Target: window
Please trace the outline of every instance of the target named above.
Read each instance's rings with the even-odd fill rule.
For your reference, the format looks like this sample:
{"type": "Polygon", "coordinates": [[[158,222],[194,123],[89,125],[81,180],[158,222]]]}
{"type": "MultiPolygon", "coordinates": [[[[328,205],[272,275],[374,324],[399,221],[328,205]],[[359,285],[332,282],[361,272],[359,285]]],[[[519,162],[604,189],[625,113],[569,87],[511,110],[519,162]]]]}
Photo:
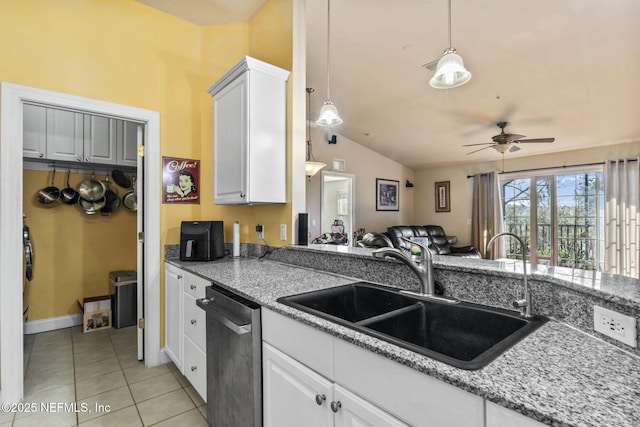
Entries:
{"type": "MultiPolygon", "coordinates": [[[[527,260],[533,263],[602,271],[604,259],[604,187],[602,170],[590,170],[571,173],[544,174],[528,176],[502,177],[501,184],[503,201],[505,230],[520,236],[528,247],[527,260]]],[[[509,258],[521,258],[521,251],[516,241],[509,241],[506,251],[509,258]]]]}

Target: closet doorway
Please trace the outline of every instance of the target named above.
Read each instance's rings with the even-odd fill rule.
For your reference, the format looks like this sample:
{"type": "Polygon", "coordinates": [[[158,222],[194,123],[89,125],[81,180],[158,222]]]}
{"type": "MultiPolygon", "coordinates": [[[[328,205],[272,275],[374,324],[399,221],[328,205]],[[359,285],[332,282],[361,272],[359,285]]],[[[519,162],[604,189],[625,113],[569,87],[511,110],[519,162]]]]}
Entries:
{"type": "MultiPolygon", "coordinates": [[[[161,182],[160,168],[159,125],[159,112],[7,83],[2,83],[0,115],[0,272],[0,382],[0,399],[4,402],[19,402],[23,396],[23,338],[22,293],[24,281],[23,266],[22,218],[23,196],[23,107],[24,103],[39,104],[117,118],[140,123],[144,131],[144,157],[138,159],[137,173],[139,189],[153,188],[161,182]]],[[[144,300],[139,308],[145,316],[144,357],[146,366],[160,365],[160,231],[159,220],[160,200],[159,191],[140,191],[138,199],[137,227],[139,238],[137,257],[137,270],[139,287],[144,294],[144,300]]]]}

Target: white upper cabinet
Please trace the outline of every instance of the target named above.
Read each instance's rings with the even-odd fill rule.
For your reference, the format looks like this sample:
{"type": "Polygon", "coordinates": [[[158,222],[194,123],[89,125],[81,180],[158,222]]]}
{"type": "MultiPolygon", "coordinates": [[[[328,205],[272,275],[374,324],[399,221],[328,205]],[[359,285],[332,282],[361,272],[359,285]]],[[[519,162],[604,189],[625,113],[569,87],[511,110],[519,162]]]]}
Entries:
{"type": "Polygon", "coordinates": [[[46,158],[52,160],[79,162],[84,162],[84,153],[83,114],[71,111],[49,108],[47,108],[46,115],[46,158]]]}
{"type": "Polygon", "coordinates": [[[118,119],[88,114],[38,105],[23,104],[23,158],[52,160],[66,162],[130,166],[137,167],[138,139],[138,130],[139,124],[118,119]]]}
{"type": "Polygon", "coordinates": [[[214,203],[235,205],[277,203],[286,203],[286,83],[290,72],[250,57],[245,57],[207,90],[214,99],[214,203]]]}

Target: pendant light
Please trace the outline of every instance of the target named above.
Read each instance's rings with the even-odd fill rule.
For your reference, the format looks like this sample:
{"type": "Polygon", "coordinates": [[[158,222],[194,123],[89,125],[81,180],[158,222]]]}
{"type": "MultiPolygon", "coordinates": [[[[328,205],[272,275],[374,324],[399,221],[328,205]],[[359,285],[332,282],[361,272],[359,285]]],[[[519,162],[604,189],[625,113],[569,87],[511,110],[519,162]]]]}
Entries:
{"type": "Polygon", "coordinates": [[[307,117],[307,157],[305,163],[305,173],[308,178],[313,176],[319,171],[327,165],[320,162],[316,162],[312,154],[312,144],[310,126],[311,121],[310,118],[310,107],[311,103],[310,100],[311,94],[315,90],[312,88],[306,88],[308,96],[307,117]]]}
{"type": "Polygon", "coordinates": [[[326,61],[327,67],[327,98],[322,107],[319,117],[315,123],[319,126],[337,126],[344,122],[339,115],[336,107],[331,100],[330,93],[330,0],[327,0],[327,52],[327,57],[326,61]]]}
{"type": "Polygon", "coordinates": [[[448,1],[449,10],[449,47],[443,53],[442,57],[438,62],[436,72],[430,81],[430,85],[437,89],[446,89],[460,86],[468,82],[471,78],[471,73],[465,69],[462,58],[456,53],[456,49],[452,48],[451,37],[451,0],[448,1]]]}

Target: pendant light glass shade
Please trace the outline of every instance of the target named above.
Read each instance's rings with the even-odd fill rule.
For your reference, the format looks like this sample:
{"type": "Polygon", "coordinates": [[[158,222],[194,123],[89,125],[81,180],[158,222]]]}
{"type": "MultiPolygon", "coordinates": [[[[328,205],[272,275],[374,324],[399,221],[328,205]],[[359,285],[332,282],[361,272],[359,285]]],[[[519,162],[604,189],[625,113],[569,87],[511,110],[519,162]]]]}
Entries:
{"type": "Polygon", "coordinates": [[[444,51],[442,56],[438,62],[435,75],[430,79],[430,84],[433,88],[440,89],[447,89],[460,86],[468,82],[471,78],[471,73],[465,69],[463,61],[452,46],[451,39],[451,0],[448,1],[449,19],[448,33],[449,43],[449,47],[444,51]]]}
{"type": "Polygon", "coordinates": [[[330,93],[330,0],[327,0],[327,57],[326,61],[327,65],[327,99],[324,103],[318,119],[316,121],[316,125],[325,127],[339,125],[344,122],[340,117],[337,109],[331,100],[330,93]]]}
{"type": "Polygon", "coordinates": [[[327,99],[324,103],[317,121],[316,120],[316,124],[320,126],[336,126],[344,122],[339,115],[336,107],[330,99],[327,99]]]}
{"type": "Polygon", "coordinates": [[[444,89],[457,87],[468,82],[471,78],[471,73],[465,69],[463,61],[454,48],[447,48],[443,54],[437,65],[437,69],[435,74],[430,81],[431,86],[438,89],[444,89]]]}
{"type": "Polygon", "coordinates": [[[305,164],[305,175],[309,177],[313,176],[318,172],[325,167],[326,167],[326,164],[319,162],[310,161],[306,161],[305,164]]]}

